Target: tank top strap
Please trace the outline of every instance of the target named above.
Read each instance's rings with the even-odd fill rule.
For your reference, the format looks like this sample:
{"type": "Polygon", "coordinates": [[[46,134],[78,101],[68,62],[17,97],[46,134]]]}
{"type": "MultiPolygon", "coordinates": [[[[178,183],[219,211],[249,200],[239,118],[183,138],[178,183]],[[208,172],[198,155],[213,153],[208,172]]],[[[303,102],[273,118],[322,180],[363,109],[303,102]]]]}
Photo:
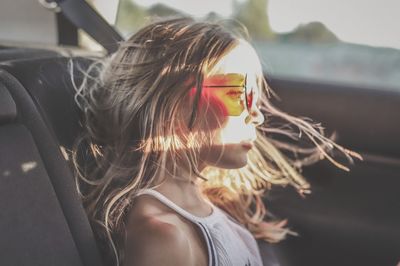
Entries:
{"type": "Polygon", "coordinates": [[[210,215],[203,217],[197,216],[192,214],[179,206],[161,193],[153,189],[143,189],[137,193],[137,196],[142,195],[144,194],[149,195],[154,197],[167,206],[172,209],[185,218],[193,222],[199,223],[200,222],[204,223],[215,219],[218,211],[216,207],[209,203],[212,209],[212,213],[210,215]]]}
{"type": "Polygon", "coordinates": [[[143,189],[137,193],[137,196],[145,194],[149,195],[154,197],[167,206],[172,209],[185,218],[194,223],[201,229],[201,231],[205,238],[206,242],[209,260],[208,266],[217,266],[217,255],[215,246],[212,239],[211,234],[207,225],[209,221],[215,220],[217,216],[222,214],[215,206],[209,203],[212,208],[212,212],[209,216],[203,217],[196,216],[192,214],[180,207],[165,196],[161,193],[155,190],[151,189],[143,189]]]}

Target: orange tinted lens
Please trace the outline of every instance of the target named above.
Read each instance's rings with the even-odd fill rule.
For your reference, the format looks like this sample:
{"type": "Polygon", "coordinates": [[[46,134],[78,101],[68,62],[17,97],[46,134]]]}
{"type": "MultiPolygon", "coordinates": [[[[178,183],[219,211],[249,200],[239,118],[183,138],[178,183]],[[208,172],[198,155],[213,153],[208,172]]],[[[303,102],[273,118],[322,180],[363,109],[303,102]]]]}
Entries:
{"type": "MultiPolygon", "coordinates": [[[[247,108],[249,111],[252,107],[253,102],[253,98],[254,94],[252,89],[249,90],[250,91],[246,91],[247,107],[247,108]]],[[[246,90],[248,90],[248,89],[247,87],[246,90]]]]}

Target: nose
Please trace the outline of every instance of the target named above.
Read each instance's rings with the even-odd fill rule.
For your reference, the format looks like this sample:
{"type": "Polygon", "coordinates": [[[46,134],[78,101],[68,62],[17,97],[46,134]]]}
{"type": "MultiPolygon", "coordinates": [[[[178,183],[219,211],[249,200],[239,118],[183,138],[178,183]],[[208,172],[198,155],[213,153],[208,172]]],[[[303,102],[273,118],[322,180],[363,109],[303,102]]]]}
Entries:
{"type": "Polygon", "coordinates": [[[265,119],[263,114],[258,107],[253,107],[249,112],[247,118],[246,116],[245,123],[247,124],[252,123],[256,125],[254,126],[258,126],[262,124],[263,124],[265,119]]]}

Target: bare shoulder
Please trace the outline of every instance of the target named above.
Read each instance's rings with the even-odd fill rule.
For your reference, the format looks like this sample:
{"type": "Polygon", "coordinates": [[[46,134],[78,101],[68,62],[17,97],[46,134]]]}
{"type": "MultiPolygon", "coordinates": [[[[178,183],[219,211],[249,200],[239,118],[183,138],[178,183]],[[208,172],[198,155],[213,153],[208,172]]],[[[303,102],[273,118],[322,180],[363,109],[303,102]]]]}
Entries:
{"type": "Polygon", "coordinates": [[[176,224],[166,221],[160,214],[144,211],[140,208],[135,210],[130,215],[130,219],[127,225],[127,241],[125,249],[125,261],[124,266],[149,265],[193,265],[189,241],[183,230],[176,224]]]}

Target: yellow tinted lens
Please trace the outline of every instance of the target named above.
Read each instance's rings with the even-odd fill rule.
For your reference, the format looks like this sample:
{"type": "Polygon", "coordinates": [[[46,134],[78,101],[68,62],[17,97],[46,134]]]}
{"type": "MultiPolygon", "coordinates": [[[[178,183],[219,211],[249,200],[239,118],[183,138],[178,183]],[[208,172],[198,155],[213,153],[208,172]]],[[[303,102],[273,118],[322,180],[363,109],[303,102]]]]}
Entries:
{"type": "Polygon", "coordinates": [[[204,93],[210,96],[210,103],[221,107],[226,115],[235,116],[239,116],[243,111],[245,106],[244,102],[245,102],[244,88],[245,84],[245,76],[241,74],[231,73],[226,74],[214,75],[206,78],[203,84],[204,89],[204,93]]]}

